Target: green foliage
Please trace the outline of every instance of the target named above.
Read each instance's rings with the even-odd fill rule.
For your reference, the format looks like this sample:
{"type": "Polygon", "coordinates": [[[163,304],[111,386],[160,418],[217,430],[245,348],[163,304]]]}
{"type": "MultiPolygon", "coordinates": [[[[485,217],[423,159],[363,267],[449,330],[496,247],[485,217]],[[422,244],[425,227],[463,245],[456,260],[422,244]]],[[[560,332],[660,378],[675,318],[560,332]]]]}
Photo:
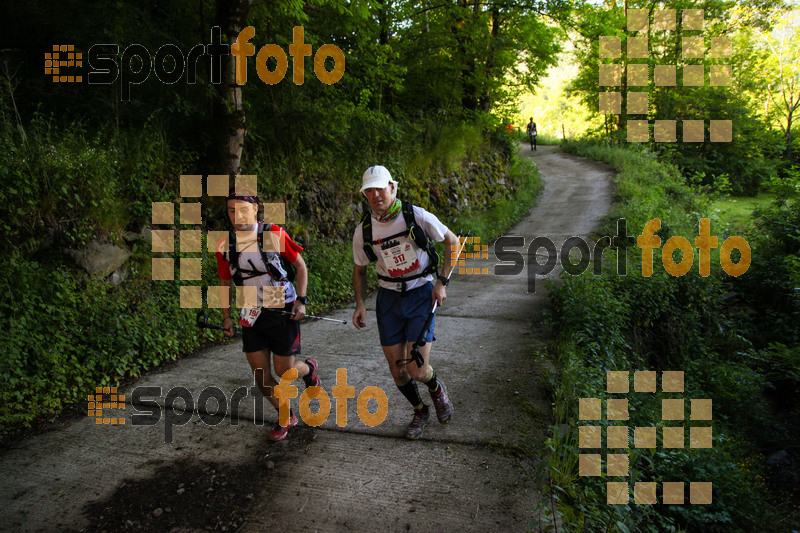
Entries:
{"type": "Polygon", "coordinates": [[[534,163],[529,158],[523,158],[514,162],[509,169],[507,180],[511,182],[516,193],[514,196],[497,198],[492,207],[487,210],[474,213],[470,212],[454,217],[451,225],[455,228],[471,229],[474,236],[479,236],[487,242],[491,241],[502,235],[529,211],[544,188],[544,184],[534,163]]]}
{"type": "Polygon", "coordinates": [[[785,176],[770,176],[766,183],[764,188],[769,192],[774,193],[778,204],[782,204],[787,200],[797,198],[800,193],[800,167],[792,165],[790,169],[787,171],[785,176]]]}
{"type": "Polygon", "coordinates": [[[782,10],[774,12],[769,22],[775,26],[771,31],[761,29],[754,32],[758,35],[756,48],[758,52],[754,74],[766,88],[767,98],[773,109],[767,112],[766,120],[777,124],[783,138],[783,155],[787,160],[796,159],[798,154],[791,154],[794,137],[793,126],[797,119],[800,102],[800,14],[796,9],[788,13],[782,10]]]}
{"type": "Polygon", "coordinates": [[[736,280],[734,286],[746,303],[745,312],[752,314],[746,322],[747,330],[756,347],[763,348],[774,342],[792,344],[800,341],[800,329],[797,324],[800,319],[800,303],[797,289],[800,285],[800,273],[797,247],[800,240],[800,206],[797,201],[788,201],[780,194],[770,206],[757,208],[753,213],[756,230],[748,236],[752,250],[752,262],[748,275],[736,280]]]}
{"type": "Polygon", "coordinates": [[[150,272],[134,272],[132,280],[118,287],[82,276],[66,266],[26,259],[17,249],[0,259],[3,276],[0,280],[0,312],[11,319],[3,342],[4,356],[0,361],[0,425],[6,432],[28,424],[36,418],[56,413],[65,405],[82,399],[96,387],[114,384],[127,377],[135,377],[161,363],[175,359],[193,350],[202,342],[213,338],[212,334],[196,329],[193,309],[180,309],[179,282],[148,282],[150,272]]]}
{"type": "MultiPolygon", "coordinates": [[[[627,142],[628,120],[647,118],[650,125],[651,148],[682,170],[684,175],[705,174],[709,184],[719,175],[728,175],[733,194],[753,196],[758,192],[762,182],[778,172],[783,164],[779,158],[787,153],[782,147],[791,144],[791,130],[782,132],[771,127],[778,115],[785,125],[789,119],[786,106],[797,102],[796,95],[789,96],[787,101],[777,103],[796,71],[787,47],[782,54],[773,49],[773,53],[784,56],[784,69],[771,68],[758,36],[770,35],[767,26],[786,16],[784,2],[763,2],[742,10],[735,2],[716,0],[704,4],[705,24],[702,31],[682,29],[679,16],[677,31],[653,31],[652,25],[646,33],[647,47],[645,57],[628,57],[627,45],[635,33],[625,30],[625,9],[641,8],[652,13],[653,5],[646,2],[630,2],[623,5],[587,5],[580,11],[574,56],[579,66],[578,73],[566,89],[569,95],[579,95],[586,108],[604,119],[602,132],[584,132],[618,142],[627,142]],[[678,67],[676,85],[667,87],[656,84],[654,71],[660,65],[679,65],[687,60],[682,55],[682,39],[689,36],[700,37],[708,44],[721,35],[734,39],[733,56],[722,61],[707,54],[702,64],[711,65],[724,64],[733,69],[731,86],[719,86],[708,77],[698,86],[682,82],[683,72],[678,67]],[[676,137],[682,140],[684,120],[704,120],[704,142],[654,142],[653,123],[659,120],[676,120],[676,137]],[[598,86],[600,64],[615,63],[624,68],[618,87],[598,86]],[[649,106],[646,115],[628,116],[625,112],[629,94],[642,90],[649,94],[649,106]],[[600,114],[600,95],[608,91],[620,93],[624,102],[622,114],[600,114]],[[711,142],[710,120],[731,120],[733,132],[732,142],[711,142]],[[602,36],[618,36],[622,43],[619,58],[601,58],[599,44],[602,36]],[[630,88],[630,65],[647,65],[649,82],[642,88],[630,88]]],[[[686,7],[685,2],[664,2],[659,8],[680,10],[686,7]]]]}
{"type": "Polygon", "coordinates": [[[119,236],[128,227],[139,229],[150,220],[153,201],[164,201],[173,199],[178,176],[192,159],[188,153],[171,149],[161,133],[154,125],[148,125],[141,133],[109,138],[105,132],[89,134],[80,123],[73,123],[69,127],[59,128],[52,121],[37,117],[27,127],[23,136],[16,134],[8,121],[0,134],[0,179],[9,185],[0,190],[0,227],[8,237],[0,246],[0,250],[7,253],[12,247],[29,253],[54,243],[66,247],[82,248],[95,236],[119,236]]]}
{"type": "MultiPolygon", "coordinates": [[[[779,527],[767,488],[763,459],[756,461],[760,449],[781,446],[773,428],[776,421],[764,394],[779,385],[791,400],[798,392],[796,349],[780,345],[758,350],[748,338],[744,322],[724,304],[724,297],[731,281],[712,259],[712,275],[702,278],[695,267],[682,277],[670,276],[660,265],[660,254],[654,253],[654,274],[649,277],[642,276],[639,248],[612,248],[599,275],[590,270],[580,276],[567,276],[551,289],[553,330],[558,334],[550,349],[557,369],[553,385],[555,425],[547,444],[544,476],[549,483],[541,507],[550,524],[566,531],[761,531],[779,527]],[[577,477],[576,457],[587,451],[577,447],[578,398],[606,398],[605,372],[609,370],[685,370],[685,398],[712,398],[714,415],[712,449],[662,449],[660,428],[657,432],[659,444],[656,449],[629,449],[630,481],[713,480],[714,499],[712,505],[654,506],[606,506],[606,477],[577,477]],[[626,275],[618,275],[616,254],[626,253],[626,275]]],[[[615,218],[627,218],[629,234],[637,234],[645,222],[658,216],[662,221],[661,243],[672,235],[695,236],[702,205],[674,167],[660,163],[651,153],[638,147],[615,148],[600,144],[566,143],[569,150],[605,160],[618,169],[615,205],[610,219],[602,226],[601,234],[613,235],[615,218]]],[[[661,421],[661,398],[675,397],[661,392],[653,394],[629,394],[629,426],[654,426],[675,425],[661,421]]],[[[761,324],[765,335],[774,335],[782,326],[761,324]]],[[[687,420],[683,426],[703,426],[709,423],[687,420]]],[[[605,419],[591,425],[613,425],[605,419]]],[[[786,314],[774,313],[785,320],[792,320],[786,314]]]]}
{"type": "MultiPolygon", "coordinates": [[[[353,294],[352,283],[352,247],[341,243],[336,244],[318,240],[314,240],[306,246],[307,253],[303,254],[306,259],[309,274],[308,291],[309,301],[309,314],[317,314],[331,308],[334,304],[351,299],[353,294]]],[[[373,274],[369,277],[377,281],[377,277],[373,274]]],[[[368,278],[368,282],[373,280],[368,278]]]]}
{"type": "Polygon", "coordinates": [[[77,126],[66,132],[53,131],[45,121],[39,119],[32,122],[27,135],[27,142],[20,142],[7,122],[0,140],[0,179],[9,185],[0,190],[0,217],[4,222],[4,229],[12,239],[2,242],[2,252],[8,252],[13,245],[32,252],[47,234],[48,228],[63,232],[68,243],[75,245],[85,244],[94,226],[109,229],[109,219],[124,213],[124,208],[118,200],[116,176],[118,163],[113,153],[101,146],[97,139],[86,141],[84,132],[77,126]]]}

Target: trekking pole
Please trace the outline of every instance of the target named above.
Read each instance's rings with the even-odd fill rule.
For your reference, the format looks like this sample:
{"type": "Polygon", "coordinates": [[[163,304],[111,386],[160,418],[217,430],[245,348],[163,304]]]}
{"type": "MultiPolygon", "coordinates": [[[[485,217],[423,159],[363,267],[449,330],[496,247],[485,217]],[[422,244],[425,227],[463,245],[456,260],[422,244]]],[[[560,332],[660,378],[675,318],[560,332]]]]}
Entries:
{"type": "Polygon", "coordinates": [[[209,324],[209,318],[207,312],[203,309],[197,312],[196,325],[200,328],[219,330],[225,331],[227,329],[223,326],[220,326],[212,324],[209,324]]]}
{"type": "MultiPolygon", "coordinates": [[[[424,360],[419,349],[427,344],[425,337],[425,333],[428,329],[434,317],[435,312],[438,306],[438,299],[434,302],[417,340],[412,344],[411,359],[401,359],[396,362],[398,366],[406,365],[412,361],[416,363],[418,367],[423,366],[424,360]]],[[[467,239],[472,231],[470,229],[464,237],[464,243],[461,242],[461,236],[462,232],[459,232],[458,237],[460,247],[457,254],[456,258],[453,262],[452,268],[446,279],[449,280],[456,268],[461,254],[466,245],[466,237],[467,239]]]]}
{"type": "MultiPolygon", "coordinates": [[[[324,317],[309,315],[305,314],[303,318],[307,318],[319,320],[323,320],[341,323],[346,325],[348,321],[344,320],[332,319],[324,317]]],[[[280,310],[279,313],[287,315],[294,316],[295,313],[283,310],[280,310]]]]}

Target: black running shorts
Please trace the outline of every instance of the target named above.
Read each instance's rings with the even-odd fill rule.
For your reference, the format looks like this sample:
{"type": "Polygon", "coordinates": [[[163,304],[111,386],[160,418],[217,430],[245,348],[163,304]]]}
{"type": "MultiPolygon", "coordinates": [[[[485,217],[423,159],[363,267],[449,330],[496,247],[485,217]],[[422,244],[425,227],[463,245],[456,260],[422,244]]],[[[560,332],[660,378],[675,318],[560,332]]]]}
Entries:
{"type": "MultiPolygon", "coordinates": [[[[247,353],[260,351],[265,349],[279,356],[292,356],[300,353],[300,326],[299,321],[292,320],[290,315],[280,314],[274,310],[264,309],[252,327],[242,327],[243,351],[247,353]]],[[[285,310],[291,312],[294,303],[285,305],[285,310]]]]}

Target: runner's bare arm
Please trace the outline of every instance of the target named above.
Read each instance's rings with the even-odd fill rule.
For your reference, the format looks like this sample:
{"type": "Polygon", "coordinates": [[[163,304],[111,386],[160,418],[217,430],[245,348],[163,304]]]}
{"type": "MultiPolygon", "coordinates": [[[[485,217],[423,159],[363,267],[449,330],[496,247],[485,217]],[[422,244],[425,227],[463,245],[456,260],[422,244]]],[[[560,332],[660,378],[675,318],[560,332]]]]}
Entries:
{"type": "MultiPolygon", "coordinates": [[[[452,260],[452,254],[458,251],[459,247],[459,241],[457,236],[449,229],[444,237],[443,243],[445,246],[445,254],[441,275],[443,277],[447,277],[455,266],[452,260]]],[[[436,280],[432,295],[432,302],[437,300],[440,306],[446,298],[446,290],[443,284],[440,280],[436,280]]]]}
{"type": "Polygon", "coordinates": [[[356,300],[356,308],[353,317],[353,323],[356,328],[360,329],[366,326],[366,312],[365,303],[367,282],[366,277],[366,266],[354,265],[352,282],[356,300]]]}
{"type": "Polygon", "coordinates": [[[234,333],[234,321],[231,314],[230,303],[230,294],[235,290],[235,286],[232,280],[221,280],[221,284],[219,288],[219,296],[222,307],[223,321],[223,328],[227,325],[227,329],[224,330],[224,334],[229,337],[232,337],[234,333]],[[229,323],[227,319],[231,319],[229,323]]]}
{"type": "MultiPolygon", "coordinates": [[[[307,295],[307,286],[308,276],[306,264],[300,254],[297,254],[296,260],[292,263],[296,270],[296,277],[295,279],[297,291],[297,295],[302,297],[307,295]]],[[[294,313],[293,320],[300,320],[305,314],[305,305],[299,301],[295,300],[292,311],[294,313]]]]}
{"type": "Polygon", "coordinates": [[[452,255],[458,251],[460,245],[458,237],[450,230],[448,230],[442,242],[445,246],[445,255],[441,275],[447,277],[455,266],[452,260],[452,255]]]}

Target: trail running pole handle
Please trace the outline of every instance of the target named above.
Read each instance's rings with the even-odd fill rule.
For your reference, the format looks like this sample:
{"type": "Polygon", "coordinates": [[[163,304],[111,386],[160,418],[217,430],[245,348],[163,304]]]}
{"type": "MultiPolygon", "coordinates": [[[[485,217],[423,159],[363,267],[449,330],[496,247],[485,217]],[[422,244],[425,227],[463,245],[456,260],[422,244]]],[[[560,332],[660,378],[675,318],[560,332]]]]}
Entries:
{"type": "MultiPolygon", "coordinates": [[[[434,301],[432,308],[424,324],[417,340],[413,343],[411,351],[411,360],[415,362],[419,368],[423,365],[424,360],[419,349],[427,344],[425,337],[425,333],[429,328],[434,317],[438,305],[438,301],[434,301]]],[[[459,246],[458,253],[450,271],[445,279],[449,280],[455,270],[462,252],[466,244],[461,242],[461,231],[458,235],[459,246]]],[[[398,361],[398,364],[406,364],[410,361],[405,359],[398,361]]],[[[471,234],[471,230],[468,230],[466,235],[464,236],[465,240],[471,234]]]]}
{"type": "Polygon", "coordinates": [[[425,333],[429,328],[434,317],[438,302],[437,300],[433,305],[431,310],[422,328],[420,335],[417,340],[413,343],[411,351],[411,358],[398,361],[398,364],[407,364],[412,361],[416,363],[419,368],[424,365],[424,359],[419,349],[427,344],[425,337],[425,333]]]}
{"type": "Polygon", "coordinates": [[[208,319],[209,318],[206,312],[202,309],[197,313],[196,324],[199,328],[219,330],[225,331],[227,329],[223,327],[225,326],[220,326],[209,324],[208,319]]]}

